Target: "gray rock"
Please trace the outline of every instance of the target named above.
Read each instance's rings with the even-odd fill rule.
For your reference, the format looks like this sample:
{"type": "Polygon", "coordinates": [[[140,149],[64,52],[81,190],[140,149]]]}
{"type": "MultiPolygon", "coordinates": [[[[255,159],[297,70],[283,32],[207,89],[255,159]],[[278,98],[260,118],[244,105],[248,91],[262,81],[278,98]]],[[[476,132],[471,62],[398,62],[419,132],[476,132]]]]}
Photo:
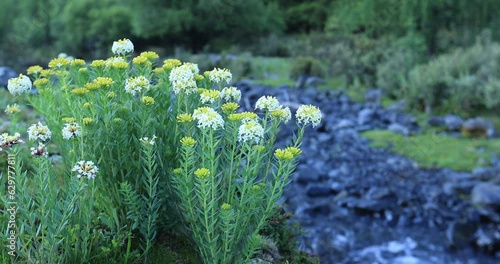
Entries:
{"type": "Polygon", "coordinates": [[[380,89],[370,89],[365,92],[365,94],[364,99],[365,97],[365,102],[368,103],[380,104],[383,94],[382,90],[380,89]]]}
{"type": "Polygon", "coordinates": [[[322,84],[326,83],[324,79],[323,79],[319,77],[311,76],[307,78],[305,82],[306,87],[316,87],[320,84],[322,84]]]}
{"type": "Polygon", "coordinates": [[[471,199],[473,203],[479,206],[498,206],[500,209],[500,185],[496,185],[492,183],[485,182],[481,182],[476,184],[473,189],[471,195],[471,199]]]}
{"type": "Polygon", "coordinates": [[[479,117],[468,119],[462,124],[462,128],[470,133],[470,134],[475,135],[484,135],[490,138],[495,134],[495,131],[493,123],[485,119],[480,117],[479,117]]]}
{"type": "Polygon", "coordinates": [[[445,124],[450,131],[458,131],[461,127],[463,123],[463,119],[460,117],[456,115],[450,115],[452,114],[445,116],[444,119],[445,124]]]}
{"type": "Polygon", "coordinates": [[[445,121],[444,118],[435,116],[430,116],[427,121],[429,125],[434,126],[441,126],[445,125],[445,121]]]}
{"type": "Polygon", "coordinates": [[[371,109],[362,109],[358,114],[357,120],[358,124],[363,125],[373,120],[373,119],[375,115],[375,111],[371,109]]]}
{"type": "Polygon", "coordinates": [[[406,108],[406,104],[405,100],[400,100],[387,107],[387,110],[392,111],[399,112],[403,112],[406,108]]]}
{"type": "Polygon", "coordinates": [[[356,125],[353,120],[347,119],[342,119],[333,126],[334,131],[335,130],[339,130],[343,129],[352,128],[356,126],[356,125]]]}
{"type": "Polygon", "coordinates": [[[500,181],[500,167],[476,167],[478,168],[473,169],[472,174],[475,178],[485,181],[496,180],[496,181],[500,181]]]}
{"type": "Polygon", "coordinates": [[[12,78],[17,77],[18,75],[12,68],[5,66],[0,66],[0,87],[7,87],[8,83],[8,80],[12,78]]]}
{"type": "Polygon", "coordinates": [[[332,194],[332,191],[330,187],[326,186],[311,186],[306,192],[306,194],[310,197],[323,197],[328,196],[332,194]]]}
{"type": "Polygon", "coordinates": [[[392,123],[394,124],[389,125],[388,130],[392,132],[401,134],[405,136],[408,136],[410,134],[410,130],[406,127],[402,125],[397,123],[392,123]]]}

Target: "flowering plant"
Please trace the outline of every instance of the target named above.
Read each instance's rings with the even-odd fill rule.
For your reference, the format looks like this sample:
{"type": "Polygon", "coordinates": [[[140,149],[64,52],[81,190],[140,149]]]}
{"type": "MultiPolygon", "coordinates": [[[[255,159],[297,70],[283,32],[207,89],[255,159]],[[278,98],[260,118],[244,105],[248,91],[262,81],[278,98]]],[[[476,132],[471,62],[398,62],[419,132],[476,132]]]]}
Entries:
{"type": "MultiPolygon", "coordinates": [[[[55,143],[65,165],[65,175],[73,175],[72,179],[87,180],[90,188],[80,188],[64,176],[60,178],[62,185],[68,188],[67,192],[53,194],[41,199],[54,199],[60,196],[80,204],[78,214],[82,215],[83,222],[68,221],[63,233],[91,236],[91,230],[100,230],[112,238],[114,250],[126,246],[126,254],[115,253],[116,260],[127,263],[140,252],[145,262],[159,230],[174,229],[187,234],[204,263],[240,263],[250,261],[261,245],[259,232],[275,208],[301,153],[300,146],[306,125],[317,126],[321,119],[321,112],[315,106],[300,106],[295,115],[300,128],[288,147],[278,150],[274,145],[280,126],[292,119],[291,110],[280,103],[276,98],[267,96],[258,100],[255,107],[257,113],[240,111],[238,103],[242,95],[238,88],[227,86],[233,78],[229,70],[216,68],[201,75],[197,65],[173,59],[164,60],[162,65],[157,65],[158,54],[151,52],[143,52],[132,58],[134,47],[130,40],[123,39],[113,43],[112,52],[117,56],[88,63],[80,59],[57,58],[48,63],[48,70],[36,65],[27,69],[33,80],[23,75],[9,82],[9,91],[16,96],[27,96],[31,105],[44,116],[45,125],[38,123],[28,129],[29,139],[37,142],[31,150],[34,156],[46,156],[47,150],[45,143],[50,139],[55,143]],[[140,237],[140,246],[134,250],[131,242],[133,237],[140,237]],[[87,197],[85,206],[77,197],[87,197]],[[28,93],[33,85],[38,94],[28,93]]],[[[106,240],[76,240],[66,239],[65,243],[79,241],[78,251],[60,256],[62,262],[75,260],[88,261],[94,256],[109,255],[111,248],[105,244],[106,240]]],[[[15,139],[5,134],[0,143],[6,146],[15,139]]],[[[42,162],[38,172],[47,176],[48,164],[42,162]]],[[[56,188],[53,182],[40,183],[48,189],[56,188]]],[[[70,244],[64,244],[60,249],[68,248],[70,244]]]]}

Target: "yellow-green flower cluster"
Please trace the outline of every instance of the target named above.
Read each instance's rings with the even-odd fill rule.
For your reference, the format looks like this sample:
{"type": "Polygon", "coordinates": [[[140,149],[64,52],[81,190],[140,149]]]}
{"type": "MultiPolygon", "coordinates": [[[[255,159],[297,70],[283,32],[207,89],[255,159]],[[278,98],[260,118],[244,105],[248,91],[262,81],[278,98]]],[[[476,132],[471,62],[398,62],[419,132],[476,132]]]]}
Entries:
{"type": "Polygon", "coordinates": [[[205,75],[208,76],[209,80],[215,83],[226,82],[224,83],[229,84],[231,82],[232,76],[231,72],[227,69],[223,69],[215,68],[211,71],[207,71],[205,75]]]}
{"type": "Polygon", "coordinates": [[[51,69],[45,69],[41,71],[40,74],[41,77],[49,77],[55,75],[55,72],[51,69]]]}
{"type": "Polygon", "coordinates": [[[297,123],[299,124],[304,123],[304,125],[311,124],[312,124],[312,127],[316,127],[321,122],[322,116],[321,111],[317,107],[310,105],[301,105],[297,111],[296,114],[297,123]]]}
{"type": "Polygon", "coordinates": [[[243,142],[254,141],[257,145],[263,137],[264,135],[264,128],[258,122],[254,120],[244,122],[242,125],[240,125],[238,132],[238,141],[243,142]]]}
{"type": "Polygon", "coordinates": [[[19,77],[10,79],[9,78],[7,87],[9,91],[12,95],[19,95],[25,93],[27,93],[32,88],[32,84],[31,80],[27,76],[20,74],[19,77]]]}
{"type": "Polygon", "coordinates": [[[194,173],[197,178],[202,179],[208,178],[210,175],[210,171],[206,168],[199,168],[201,169],[197,169],[194,173]]]}
{"type": "Polygon", "coordinates": [[[71,123],[76,122],[76,118],[72,117],[64,117],[66,118],[62,118],[62,121],[66,123],[71,123]]]}
{"type": "Polygon", "coordinates": [[[191,147],[195,145],[196,144],[196,140],[195,140],[191,137],[183,137],[180,141],[180,142],[182,146],[191,147]]]}
{"type": "Polygon", "coordinates": [[[200,94],[200,98],[201,102],[205,104],[207,103],[211,103],[211,104],[215,102],[215,100],[218,100],[220,96],[220,92],[217,90],[205,90],[200,94]]]}
{"type": "Polygon", "coordinates": [[[112,49],[113,54],[120,55],[124,55],[128,53],[130,53],[134,51],[134,46],[132,42],[128,39],[124,38],[113,42],[112,49]]]}
{"type": "Polygon", "coordinates": [[[92,81],[92,82],[85,84],[85,88],[89,89],[90,90],[96,90],[100,88],[109,88],[114,82],[114,80],[112,78],[108,77],[97,77],[97,78],[92,81]]]}
{"type": "Polygon", "coordinates": [[[282,160],[289,160],[293,159],[301,153],[301,150],[297,148],[288,148],[284,149],[277,149],[274,154],[277,159],[282,160]]]}
{"type": "Polygon", "coordinates": [[[10,105],[7,105],[6,110],[5,108],[5,113],[10,115],[11,114],[19,113],[21,111],[19,106],[17,105],[19,104],[14,104],[10,105]]]}
{"type": "Polygon", "coordinates": [[[143,96],[142,99],[142,103],[145,105],[150,106],[148,105],[153,105],[155,102],[154,98],[149,96],[143,96]]]}
{"type": "Polygon", "coordinates": [[[34,86],[38,87],[42,87],[48,84],[49,82],[50,81],[46,78],[42,78],[35,80],[33,83],[34,86]]]}
{"type": "Polygon", "coordinates": [[[138,65],[148,66],[152,66],[152,64],[150,60],[146,57],[141,55],[136,57],[132,59],[133,64],[138,65]]]}
{"type": "Polygon", "coordinates": [[[202,107],[195,109],[193,115],[193,119],[198,121],[198,127],[203,129],[207,128],[211,128],[215,130],[219,128],[223,128],[224,126],[224,121],[221,115],[214,110],[213,108],[207,107],[202,107]]]}
{"type": "Polygon", "coordinates": [[[174,68],[182,65],[182,62],[180,60],[176,59],[166,59],[168,60],[164,60],[163,66],[162,68],[166,70],[170,70],[174,68]]]}
{"type": "Polygon", "coordinates": [[[30,66],[27,70],[27,74],[30,75],[35,75],[40,73],[43,69],[42,67],[38,65],[33,65],[35,66],[30,66]]]}
{"type": "Polygon", "coordinates": [[[240,113],[230,114],[228,118],[231,121],[238,122],[242,121],[244,122],[253,120],[257,120],[258,116],[253,112],[248,112],[247,111],[240,113]]]}
{"type": "Polygon", "coordinates": [[[149,91],[150,87],[150,83],[148,79],[146,77],[142,76],[137,76],[139,77],[128,78],[130,79],[126,80],[125,87],[125,91],[135,96],[136,94],[141,92],[144,91],[149,91]]]}
{"type": "Polygon", "coordinates": [[[156,52],[150,51],[145,51],[140,53],[140,56],[147,58],[149,61],[153,61],[159,58],[159,56],[156,52]]]}
{"type": "Polygon", "coordinates": [[[105,62],[105,66],[108,67],[120,69],[123,69],[128,67],[128,63],[122,58],[124,57],[109,57],[105,62]]]}
{"type": "Polygon", "coordinates": [[[230,102],[222,105],[221,108],[223,112],[223,113],[227,114],[231,114],[235,112],[239,107],[239,104],[238,104],[234,102],[230,102]]]}
{"type": "Polygon", "coordinates": [[[87,126],[88,126],[94,122],[95,121],[91,118],[88,117],[84,118],[83,119],[83,124],[87,126]]]}
{"type": "Polygon", "coordinates": [[[241,91],[236,88],[231,86],[232,87],[227,87],[223,88],[220,94],[221,99],[225,100],[223,101],[228,101],[232,100],[236,102],[239,102],[241,98],[241,91]]]}
{"type": "Polygon", "coordinates": [[[223,203],[221,207],[222,210],[227,211],[231,209],[231,205],[227,203],[223,203]]]}
{"type": "Polygon", "coordinates": [[[106,61],[104,60],[95,60],[89,65],[95,68],[104,68],[106,65],[106,61]]]}
{"type": "Polygon", "coordinates": [[[193,121],[193,117],[189,114],[188,113],[185,113],[177,115],[177,122],[182,123],[186,123],[191,122],[193,121]]]}
{"type": "Polygon", "coordinates": [[[73,94],[78,95],[84,95],[90,92],[90,90],[86,88],[82,87],[80,88],[76,88],[71,91],[73,94]]]}
{"type": "Polygon", "coordinates": [[[71,61],[71,66],[77,67],[81,67],[85,65],[86,62],[82,59],[75,59],[71,61]]]}
{"type": "Polygon", "coordinates": [[[49,68],[60,68],[66,66],[70,64],[70,60],[64,57],[58,57],[60,58],[55,58],[50,61],[48,65],[49,68]]]}
{"type": "Polygon", "coordinates": [[[282,108],[275,110],[271,111],[271,117],[279,119],[280,121],[284,123],[288,123],[290,121],[291,117],[291,112],[288,106],[284,108],[282,108]]]}

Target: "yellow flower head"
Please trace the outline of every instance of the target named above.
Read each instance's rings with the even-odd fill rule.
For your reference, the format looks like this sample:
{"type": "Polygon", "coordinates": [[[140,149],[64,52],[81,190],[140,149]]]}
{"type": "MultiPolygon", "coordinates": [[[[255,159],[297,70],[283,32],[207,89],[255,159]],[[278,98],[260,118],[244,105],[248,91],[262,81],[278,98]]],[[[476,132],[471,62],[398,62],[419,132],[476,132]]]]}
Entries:
{"type": "Polygon", "coordinates": [[[174,68],[175,67],[180,66],[182,64],[180,60],[176,59],[166,59],[168,60],[164,60],[163,68],[166,70],[170,70],[174,68]]]}
{"type": "Polygon", "coordinates": [[[195,145],[196,144],[196,140],[195,140],[191,137],[183,137],[180,141],[181,145],[187,147],[191,147],[195,145]]]}
{"type": "Polygon", "coordinates": [[[246,121],[257,120],[258,116],[253,112],[241,112],[243,113],[230,114],[228,118],[229,118],[230,121],[238,122],[241,121],[246,121]]]}
{"type": "Polygon", "coordinates": [[[291,151],[287,151],[285,148],[285,150],[281,149],[277,149],[274,154],[277,159],[282,160],[289,160],[294,158],[294,156],[291,151]]]}
{"type": "Polygon", "coordinates": [[[71,61],[71,66],[77,67],[81,67],[85,65],[86,62],[82,59],[75,59],[71,61]]]}
{"type": "Polygon", "coordinates": [[[55,75],[55,72],[53,70],[49,69],[45,69],[41,71],[40,74],[41,77],[47,77],[55,75]]]}
{"type": "Polygon", "coordinates": [[[130,66],[129,65],[127,62],[121,61],[117,61],[119,62],[114,62],[110,63],[110,67],[112,68],[119,69],[126,69],[130,66]]]}
{"type": "Polygon", "coordinates": [[[155,72],[153,73],[160,74],[165,72],[164,68],[156,68],[152,71],[155,72]]]}
{"type": "Polygon", "coordinates": [[[220,96],[220,92],[217,90],[204,90],[200,95],[200,101],[203,103],[213,103],[217,100],[218,100],[220,96]]]}
{"type": "Polygon", "coordinates": [[[240,107],[239,104],[238,104],[234,102],[228,102],[230,103],[226,103],[221,106],[222,110],[224,114],[231,114],[233,113],[240,107]]]}
{"type": "Polygon", "coordinates": [[[195,80],[198,81],[203,81],[205,78],[203,75],[197,74],[195,76],[195,80]]]}
{"type": "Polygon", "coordinates": [[[291,117],[291,112],[288,106],[284,108],[281,108],[276,110],[272,110],[271,113],[271,117],[279,120],[284,123],[286,123],[290,121],[291,117]]]}
{"type": "Polygon", "coordinates": [[[261,186],[259,185],[253,185],[252,188],[252,190],[256,192],[257,191],[261,190],[261,186]]]}
{"type": "Polygon", "coordinates": [[[83,108],[88,109],[90,107],[90,103],[88,102],[87,102],[83,104],[83,108]]]}
{"type": "Polygon", "coordinates": [[[88,126],[88,125],[92,124],[94,120],[91,118],[85,117],[87,118],[83,118],[83,121],[84,125],[88,126]]]}
{"type": "Polygon", "coordinates": [[[38,74],[44,69],[42,67],[38,65],[33,65],[35,66],[30,66],[27,70],[27,74],[29,75],[33,75],[38,74]]]}
{"type": "Polygon", "coordinates": [[[112,122],[116,125],[118,125],[122,124],[123,120],[124,119],[118,118],[114,118],[112,122]]]}
{"type": "Polygon", "coordinates": [[[144,96],[143,98],[142,96],[142,103],[146,105],[151,105],[155,103],[155,101],[153,97],[148,96],[144,96]]]}
{"type": "Polygon", "coordinates": [[[117,97],[116,96],[115,92],[112,91],[107,93],[107,97],[110,99],[117,97]]]}
{"type": "Polygon", "coordinates": [[[45,78],[41,78],[39,79],[34,81],[33,84],[37,87],[42,87],[48,84],[49,82],[49,80],[45,78]]]}
{"type": "Polygon", "coordinates": [[[222,210],[226,211],[231,209],[231,205],[227,203],[223,203],[221,207],[222,210]]]}
{"type": "Polygon", "coordinates": [[[177,122],[181,123],[185,123],[192,122],[193,120],[193,119],[192,115],[191,115],[187,113],[185,113],[177,115],[177,122]]]}
{"type": "Polygon", "coordinates": [[[84,67],[82,68],[81,69],[80,67],[79,72],[83,74],[83,73],[87,73],[88,72],[88,68],[84,67]]]}
{"type": "Polygon", "coordinates": [[[55,58],[50,61],[48,65],[50,69],[51,68],[60,68],[66,66],[70,64],[70,62],[67,58],[61,57],[57,58],[55,58]]]}
{"type": "Polygon", "coordinates": [[[7,105],[6,110],[5,108],[5,113],[8,114],[12,114],[19,113],[21,111],[19,106],[17,105],[19,104],[14,104],[10,105],[7,105]]]}
{"type": "Polygon", "coordinates": [[[136,57],[132,60],[133,64],[137,65],[141,65],[150,66],[152,65],[151,61],[149,61],[147,57],[141,55],[136,57]]]}
{"type": "Polygon", "coordinates": [[[210,171],[206,168],[199,168],[201,169],[197,169],[194,173],[197,178],[202,179],[208,178],[210,175],[210,171]]]}
{"type": "Polygon", "coordinates": [[[90,90],[95,90],[101,88],[109,88],[114,82],[112,78],[106,77],[98,77],[95,79],[90,83],[85,84],[85,87],[90,90]]]}
{"type": "Polygon", "coordinates": [[[72,117],[65,117],[67,118],[62,118],[62,121],[66,123],[72,123],[76,122],[76,119],[72,117]]]}
{"type": "Polygon", "coordinates": [[[146,58],[150,61],[153,61],[159,58],[159,56],[156,52],[150,51],[145,51],[140,54],[140,56],[142,56],[146,58]]]}
{"type": "Polygon", "coordinates": [[[90,92],[90,90],[86,88],[76,88],[71,91],[71,92],[76,95],[84,95],[90,92]]]}
{"type": "Polygon", "coordinates": [[[104,68],[106,65],[106,61],[102,60],[94,60],[90,65],[95,68],[104,68]]]}
{"type": "Polygon", "coordinates": [[[183,168],[177,168],[173,170],[173,173],[178,176],[182,175],[183,170],[181,169],[183,168]]]}
{"type": "Polygon", "coordinates": [[[300,155],[301,153],[302,155],[302,150],[296,147],[287,147],[285,150],[289,152],[295,157],[300,155]]]}

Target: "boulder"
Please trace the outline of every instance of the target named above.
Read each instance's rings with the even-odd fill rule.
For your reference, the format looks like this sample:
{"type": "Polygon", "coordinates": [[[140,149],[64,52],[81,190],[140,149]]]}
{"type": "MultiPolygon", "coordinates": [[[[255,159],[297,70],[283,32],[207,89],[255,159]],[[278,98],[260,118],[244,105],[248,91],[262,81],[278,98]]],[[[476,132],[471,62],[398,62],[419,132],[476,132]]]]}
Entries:
{"type": "Polygon", "coordinates": [[[375,115],[375,111],[372,109],[363,109],[358,113],[358,117],[357,120],[358,124],[363,125],[373,120],[373,119],[375,115]]]}
{"type": "Polygon", "coordinates": [[[485,137],[492,138],[495,133],[494,124],[489,121],[480,117],[476,117],[476,118],[467,119],[462,125],[462,134],[466,136],[477,137],[485,137]]]}
{"type": "Polygon", "coordinates": [[[8,83],[8,80],[12,78],[17,77],[18,75],[12,68],[5,66],[0,66],[0,87],[7,87],[8,83]]]}
{"type": "Polygon", "coordinates": [[[450,114],[450,115],[445,116],[444,119],[445,124],[449,131],[457,131],[461,128],[463,123],[463,119],[460,117],[459,116],[450,114]]]}
{"type": "Polygon", "coordinates": [[[486,182],[481,182],[476,184],[473,189],[471,195],[471,199],[474,204],[480,206],[491,206],[500,207],[500,186],[492,183],[486,182]]]}
{"type": "Polygon", "coordinates": [[[427,121],[429,125],[434,126],[441,126],[445,125],[445,121],[444,118],[435,116],[430,116],[427,121]]]}
{"type": "Polygon", "coordinates": [[[378,89],[370,89],[365,92],[365,96],[364,96],[366,104],[367,103],[380,104],[383,94],[382,90],[378,89]]]}
{"type": "Polygon", "coordinates": [[[397,123],[394,123],[388,126],[388,130],[392,132],[402,134],[400,135],[408,136],[410,134],[410,130],[406,127],[402,125],[397,123]]]}

